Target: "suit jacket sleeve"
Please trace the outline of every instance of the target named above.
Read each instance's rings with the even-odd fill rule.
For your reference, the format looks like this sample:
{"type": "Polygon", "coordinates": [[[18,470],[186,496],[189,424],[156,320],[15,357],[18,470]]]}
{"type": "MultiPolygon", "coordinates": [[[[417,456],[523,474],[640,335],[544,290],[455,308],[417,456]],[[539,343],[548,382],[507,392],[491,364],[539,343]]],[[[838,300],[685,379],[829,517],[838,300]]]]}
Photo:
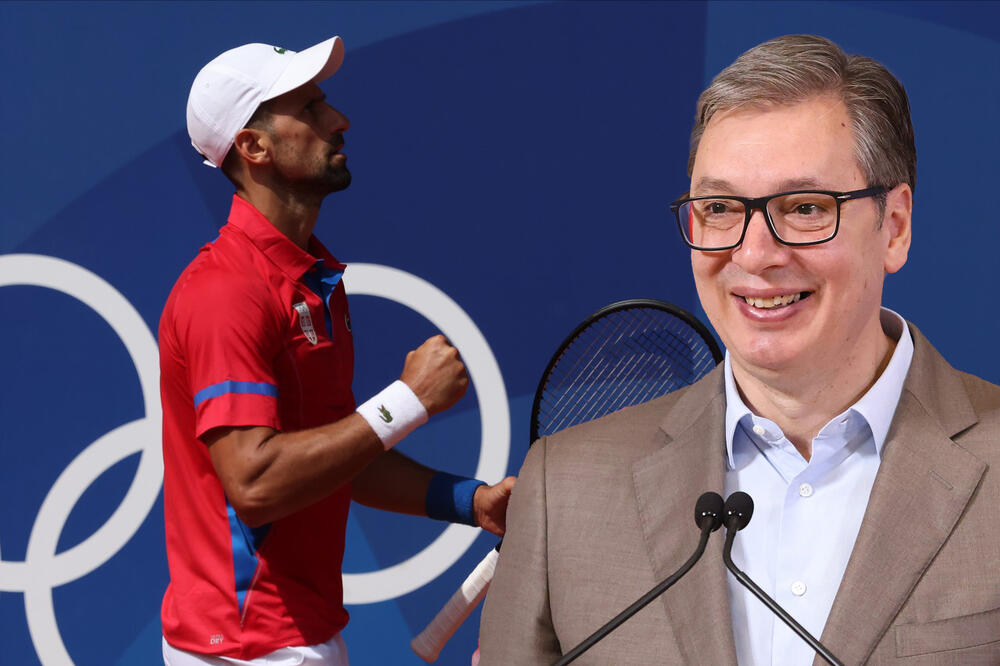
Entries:
{"type": "Polygon", "coordinates": [[[551,664],[561,656],[560,647],[553,628],[549,604],[545,470],[546,439],[542,438],[530,448],[510,500],[506,533],[492,584],[486,599],[481,622],[480,645],[481,666],[519,664],[551,664]]]}

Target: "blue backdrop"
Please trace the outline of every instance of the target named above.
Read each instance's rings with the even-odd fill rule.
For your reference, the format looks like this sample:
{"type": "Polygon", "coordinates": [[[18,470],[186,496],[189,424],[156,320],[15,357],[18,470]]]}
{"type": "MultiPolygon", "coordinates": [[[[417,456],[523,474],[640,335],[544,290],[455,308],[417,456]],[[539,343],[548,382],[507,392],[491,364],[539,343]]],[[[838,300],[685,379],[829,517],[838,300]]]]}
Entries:
{"type": "MultiPolygon", "coordinates": [[[[684,190],[688,135],[697,94],[716,72],[748,47],[779,34],[813,31],[882,61],[905,83],[911,97],[919,158],[913,247],[907,267],[887,281],[885,303],[915,321],[954,365],[1000,383],[997,337],[994,191],[1000,150],[1000,4],[984,2],[793,3],[689,2],[72,3],[0,3],[0,53],[6,65],[1,101],[3,214],[0,224],[0,508],[0,664],[155,664],[159,654],[159,603],[167,578],[158,472],[153,337],[163,303],[177,274],[224,222],[232,189],[219,173],[201,165],[186,136],[183,105],[198,68],[223,49],[255,40],[300,49],[338,33],[348,45],[344,68],[323,85],[331,102],[351,118],[346,147],[355,183],[325,204],[316,232],[341,260],[395,267],[428,281],[452,298],[480,330],[500,368],[510,422],[508,473],[515,473],[526,450],[529,400],[549,354],[579,320],[605,303],[629,297],[659,297],[698,311],[687,258],[665,205],[684,190]]],[[[495,540],[484,534],[440,575],[415,590],[375,603],[352,603],[347,637],[353,665],[421,663],[407,645],[495,540]]],[[[351,300],[358,354],[355,393],[363,399],[399,375],[403,353],[437,330],[423,314],[387,298],[359,295],[351,300]]],[[[409,559],[442,534],[442,524],[355,508],[350,522],[346,572],[376,572],[409,559]]],[[[472,475],[482,455],[479,400],[495,399],[497,385],[483,386],[402,446],[427,464],[472,475]]],[[[477,642],[478,612],[445,649],[440,663],[465,665],[477,642]]]]}

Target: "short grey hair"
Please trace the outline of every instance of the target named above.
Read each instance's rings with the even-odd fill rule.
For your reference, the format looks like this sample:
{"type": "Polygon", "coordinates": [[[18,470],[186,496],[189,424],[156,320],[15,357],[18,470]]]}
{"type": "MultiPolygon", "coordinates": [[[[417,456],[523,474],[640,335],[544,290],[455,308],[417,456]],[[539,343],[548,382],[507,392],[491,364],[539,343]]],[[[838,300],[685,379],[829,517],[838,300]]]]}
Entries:
{"type": "Polygon", "coordinates": [[[698,100],[695,125],[692,131],[688,170],[691,175],[700,139],[708,123],[716,113],[746,106],[750,107],[795,104],[823,94],[837,95],[844,103],[852,122],[857,162],[865,176],[869,187],[880,186],[890,189],[905,181],[915,190],[916,172],[916,151],[907,95],[902,85],[882,64],[868,57],[847,54],[832,41],[815,35],[788,35],[770,40],[747,51],[716,76],[698,100]]]}

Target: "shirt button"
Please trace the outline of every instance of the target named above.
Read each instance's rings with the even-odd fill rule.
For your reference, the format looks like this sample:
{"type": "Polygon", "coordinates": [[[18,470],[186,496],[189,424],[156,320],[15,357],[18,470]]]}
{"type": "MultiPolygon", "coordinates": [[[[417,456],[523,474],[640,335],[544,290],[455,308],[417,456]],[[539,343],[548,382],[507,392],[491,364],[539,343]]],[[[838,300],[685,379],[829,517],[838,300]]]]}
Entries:
{"type": "Polygon", "coordinates": [[[764,427],[758,424],[753,426],[753,432],[760,436],[762,436],[766,433],[764,427]]]}
{"type": "Polygon", "coordinates": [[[808,498],[813,494],[813,488],[809,483],[804,483],[799,486],[798,491],[801,497],[808,498]]]}
{"type": "Polygon", "coordinates": [[[801,581],[795,581],[791,586],[791,590],[794,595],[799,596],[803,596],[806,592],[807,588],[805,583],[801,581]]]}

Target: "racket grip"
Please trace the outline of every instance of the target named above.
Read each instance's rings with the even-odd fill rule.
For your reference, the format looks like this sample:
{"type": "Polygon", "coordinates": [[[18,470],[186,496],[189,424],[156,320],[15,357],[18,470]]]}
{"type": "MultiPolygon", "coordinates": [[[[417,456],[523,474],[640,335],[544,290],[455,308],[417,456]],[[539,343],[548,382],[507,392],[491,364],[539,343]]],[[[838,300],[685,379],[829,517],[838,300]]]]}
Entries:
{"type": "Polygon", "coordinates": [[[410,643],[411,649],[426,662],[435,662],[447,642],[485,596],[493,577],[499,552],[493,548],[489,553],[476,567],[422,632],[412,639],[410,643]]]}

